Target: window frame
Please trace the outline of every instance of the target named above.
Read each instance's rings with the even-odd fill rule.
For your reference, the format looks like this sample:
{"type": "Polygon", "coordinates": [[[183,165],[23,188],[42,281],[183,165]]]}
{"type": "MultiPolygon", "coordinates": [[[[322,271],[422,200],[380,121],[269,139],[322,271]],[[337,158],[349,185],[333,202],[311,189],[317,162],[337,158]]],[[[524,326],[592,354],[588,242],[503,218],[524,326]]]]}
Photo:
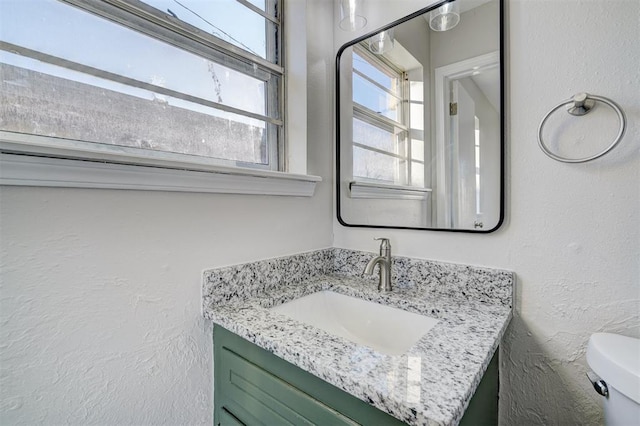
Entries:
{"type": "Polygon", "coordinates": [[[399,111],[399,120],[392,119],[378,113],[356,102],[352,95],[352,112],[353,122],[359,120],[388,132],[395,132],[398,128],[404,136],[404,140],[400,141],[400,136],[396,136],[395,144],[396,152],[392,152],[375,148],[352,140],[353,149],[358,148],[388,156],[397,161],[401,160],[405,162],[407,168],[401,172],[405,175],[406,181],[399,176],[400,171],[397,167],[395,171],[396,177],[394,183],[386,180],[356,176],[352,176],[353,180],[350,184],[351,193],[356,198],[365,198],[376,194],[371,190],[377,186],[381,188],[381,196],[387,194],[396,187],[400,192],[423,193],[429,192],[428,187],[412,185],[412,168],[414,162],[425,165],[424,159],[416,160],[412,158],[412,149],[410,136],[411,128],[409,109],[410,105],[409,82],[407,73],[382,57],[369,52],[365,41],[353,46],[354,56],[358,55],[379,71],[397,79],[399,83],[398,94],[392,92],[375,81],[362,72],[353,67],[352,73],[359,76],[395,98],[399,99],[400,106],[399,111]],[[404,145],[404,154],[397,153],[399,145],[404,145]]]}
{"type": "MultiPolygon", "coordinates": [[[[9,185],[84,187],[108,187],[110,178],[93,186],[89,184],[95,180],[90,174],[90,166],[100,166],[102,176],[111,174],[104,171],[112,168],[114,177],[125,168],[133,176],[153,171],[153,175],[166,170],[167,174],[177,178],[190,173],[207,173],[212,186],[208,191],[201,188],[188,188],[188,179],[182,183],[178,182],[172,187],[181,189],[167,189],[202,192],[222,192],[284,195],[312,195],[315,184],[321,178],[306,175],[306,162],[301,164],[300,152],[306,153],[306,135],[299,131],[293,132],[300,140],[295,141],[296,158],[288,158],[288,129],[287,122],[288,100],[297,105],[303,104],[306,113],[306,91],[293,99],[286,86],[289,76],[284,71],[292,58],[306,60],[306,44],[297,43],[294,52],[283,37],[286,21],[284,17],[290,10],[297,16],[304,15],[306,10],[293,2],[281,0],[279,13],[281,25],[279,41],[280,60],[275,64],[205,33],[194,36],[198,40],[186,39],[168,43],[174,45],[185,42],[201,56],[201,49],[208,49],[216,53],[223,47],[234,53],[231,60],[240,61],[254,60],[270,72],[282,72],[279,92],[281,108],[278,114],[282,122],[278,144],[271,144],[278,152],[278,170],[269,170],[231,166],[209,158],[183,154],[167,153],[110,145],[96,144],[80,147],[81,141],[66,140],[61,144],[53,137],[23,134],[0,130],[0,145],[2,164],[0,172],[0,184],[9,185]],[[275,182],[274,190],[263,190],[234,189],[228,176],[242,176],[259,179],[256,183],[275,182]],[[301,194],[299,190],[290,191],[279,189],[286,180],[299,183],[308,189],[301,194]],[[16,174],[14,164],[34,171],[33,177],[21,172],[16,174]],[[52,179],[48,182],[46,166],[54,170],[52,179]],[[60,179],[60,171],[66,167],[69,175],[60,179]],[[220,189],[219,183],[223,181],[229,187],[220,189]],[[82,167],[70,167],[75,164],[82,167]]],[[[184,30],[183,26],[188,25],[168,17],[162,12],[139,1],[107,0],[62,0],[65,4],[76,5],[81,4],[84,10],[89,4],[92,13],[103,14],[121,7],[140,7],[145,10],[142,14],[158,20],[169,27],[184,30]]],[[[125,13],[121,18],[127,28],[146,22],[139,16],[131,22],[123,18],[132,16],[125,13]]],[[[144,184],[139,188],[134,181],[123,186],[131,189],[154,189],[144,184]]],[[[299,88],[301,78],[307,79],[297,71],[294,85],[299,88]]],[[[235,0],[245,5],[250,4],[252,9],[259,9],[244,0],[235,0]]],[[[113,188],[123,188],[122,184],[114,181],[113,188]]],[[[268,14],[261,11],[264,18],[268,14]]]]}

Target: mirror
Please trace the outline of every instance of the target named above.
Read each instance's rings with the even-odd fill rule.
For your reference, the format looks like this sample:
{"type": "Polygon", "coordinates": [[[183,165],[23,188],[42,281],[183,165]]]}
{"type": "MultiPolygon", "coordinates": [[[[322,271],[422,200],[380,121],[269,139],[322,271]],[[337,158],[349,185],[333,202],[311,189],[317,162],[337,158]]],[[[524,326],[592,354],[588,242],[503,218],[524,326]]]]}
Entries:
{"type": "MultiPolygon", "coordinates": [[[[502,0],[456,0],[436,4],[344,45],[338,52],[336,66],[337,187],[338,220],[345,226],[442,230],[469,232],[492,232],[502,224],[504,197],[504,123],[502,41],[502,0]]],[[[378,2],[377,7],[393,7],[393,2],[378,2]]]]}

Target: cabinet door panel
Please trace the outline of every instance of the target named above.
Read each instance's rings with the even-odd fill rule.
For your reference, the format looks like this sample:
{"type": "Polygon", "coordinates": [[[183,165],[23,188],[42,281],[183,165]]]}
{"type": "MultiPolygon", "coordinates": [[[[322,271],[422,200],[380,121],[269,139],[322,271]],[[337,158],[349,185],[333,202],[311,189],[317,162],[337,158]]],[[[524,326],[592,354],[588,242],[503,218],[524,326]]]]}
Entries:
{"type": "Polygon", "coordinates": [[[273,375],[224,347],[221,353],[222,380],[225,394],[262,423],[283,425],[287,424],[298,425],[329,424],[336,425],[356,425],[351,420],[283,380],[273,375]]]}

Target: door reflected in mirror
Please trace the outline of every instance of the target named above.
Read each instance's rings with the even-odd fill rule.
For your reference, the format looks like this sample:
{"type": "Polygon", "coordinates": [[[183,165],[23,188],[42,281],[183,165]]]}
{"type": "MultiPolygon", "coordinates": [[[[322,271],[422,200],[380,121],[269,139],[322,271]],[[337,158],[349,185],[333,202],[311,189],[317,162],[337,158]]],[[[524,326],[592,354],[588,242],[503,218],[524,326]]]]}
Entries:
{"type": "MultiPolygon", "coordinates": [[[[503,137],[501,39],[501,0],[457,0],[423,10],[342,47],[337,56],[337,145],[338,217],[343,225],[489,232],[496,229],[502,221],[503,137]],[[441,17],[445,12],[456,16],[441,17]]],[[[379,2],[376,7],[394,7],[390,2],[379,2]]]]}

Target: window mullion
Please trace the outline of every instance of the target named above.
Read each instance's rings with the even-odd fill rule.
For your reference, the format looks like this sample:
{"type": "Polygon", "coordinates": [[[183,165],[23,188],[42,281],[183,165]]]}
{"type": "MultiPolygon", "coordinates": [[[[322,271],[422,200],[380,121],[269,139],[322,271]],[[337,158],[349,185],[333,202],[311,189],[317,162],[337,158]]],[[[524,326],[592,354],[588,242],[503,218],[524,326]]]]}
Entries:
{"type": "Polygon", "coordinates": [[[407,127],[400,123],[387,117],[380,115],[361,105],[354,102],[353,107],[354,117],[358,118],[368,123],[387,130],[392,132],[396,129],[400,129],[404,131],[410,130],[407,127]]]}
{"type": "Polygon", "coordinates": [[[407,157],[391,152],[377,148],[373,147],[369,145],[362,144],[354,141],[353,145],[366,150],[374,152],[391,157],[402,160],[407,160],[407,157]]]}

